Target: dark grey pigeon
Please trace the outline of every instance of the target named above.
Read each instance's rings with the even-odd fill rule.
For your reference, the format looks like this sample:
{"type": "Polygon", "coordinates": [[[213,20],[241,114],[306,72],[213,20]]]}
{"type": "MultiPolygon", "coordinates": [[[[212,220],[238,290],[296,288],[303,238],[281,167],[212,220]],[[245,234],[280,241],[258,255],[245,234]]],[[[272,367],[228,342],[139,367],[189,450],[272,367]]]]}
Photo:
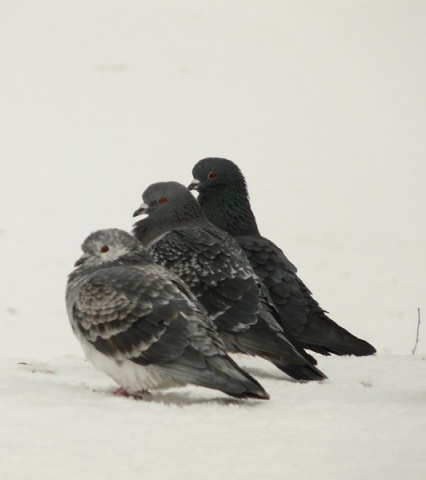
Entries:
{"type": "Polygon", "coordinates": [[[146,247],[157,263],[173,271],[181,277],[207,311],[222,337],[229,352],[257,355],[267,359],[290,376],[299,380],[321,380],[327,377],[314,366],[309,357],[303,350],[299,351],[285,336],[283,330],[266,309],[266,299],[262,298],[258,280],[247,259],[238,244],[231,236],[212,225],[206,218],[196,200],[186,187],[176,182],[155,183],[147,188],[142,197],[144,202],[134,215],[145,214],[149,216],[135,223],[133,233],[146,247]]]}
{"type": "Polygon", "coordinates": [[[322,354],[351,355],[362,356],[375,354],[375,348],[367,342],[356,337],[329,318],[313,297],[310,291],[298,276],[296,268],[276,245],[260,234],[250,204],[248,192],[244,176],[236,164],[229,160],[221,158],[205,158],[196,164],[192,171],[194,179],[188,188],[198,190],[198,201],[205,215],[213,224],[227,232],[234,237],[243,249],[255,271],[267,288],[281,316],[281,325],[288,330],[303,347],[322,354]]]}
{"type": "Polygon", "coordinates": [[[203,308],[178,276],[154,262],[138,240],[128,233],[118,229],[110,229],[93,232],[82,244],[83,255],[76,263],[76,268],[69,276],[66,293],[67,310],[73,331],[80,342],[87,358],[94,366],[108,375],[121,387],[117,392],[133,394],[150,389],[160,389],[191,384],[219,390],[234,397],[268,399],[268,395],[256,380],[246,373],[226,354],[224,345],[213,325],[206,315],[203,308]]]}

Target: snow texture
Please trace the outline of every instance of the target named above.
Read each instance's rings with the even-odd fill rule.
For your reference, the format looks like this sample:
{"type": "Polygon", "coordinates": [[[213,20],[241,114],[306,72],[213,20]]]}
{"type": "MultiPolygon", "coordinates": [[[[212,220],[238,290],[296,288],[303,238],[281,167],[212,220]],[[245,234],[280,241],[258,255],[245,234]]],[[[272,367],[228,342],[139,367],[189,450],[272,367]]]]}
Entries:
{"type": "Polygon", "coordinates": [[[414,480],[426,478],[426,344],[422,327],[416,355],[411,355],[417,327],[417,307],[425,308],[426,276],[426,200],[424,195],[426,108],[426,3],[422,1],[210,1],[14,1],[0,1],[0,140],[2,212],[0,226],[1,257],[0,414],[0,477],[8,480],[49,479],[243,479],[353,479],[414,480]],[[136,400],[113,397],[114,383],[87,363],[68,323],[64,298],[66,278],[80,252],[79,245],[92,230],[114,227],[130,230],[141,193],[152,182],[174,180],[189,185],[193,164],[205,156],[221,156],[235,160],[246,176],[256,217],[263,234],[282,247],[320,303],[338,323],[379,349],[373,358],[316,357],[329,380],[321,384],[299,384],[288,379],[265,361],[247,358],[237,359],[271,394],[270,402],[237,401],[207,389],[187,387],[136,400]]]}

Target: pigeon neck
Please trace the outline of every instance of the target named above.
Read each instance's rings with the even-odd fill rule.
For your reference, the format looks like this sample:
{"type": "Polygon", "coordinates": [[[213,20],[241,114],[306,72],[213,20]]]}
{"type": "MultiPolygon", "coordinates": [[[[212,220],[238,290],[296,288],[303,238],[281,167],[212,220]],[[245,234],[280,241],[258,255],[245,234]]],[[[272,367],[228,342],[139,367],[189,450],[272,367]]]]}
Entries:
{"type": "Polygon", "coordinates": [[[118,266],[141,265],[154,262],[151,256],[148,252],[144,250],[145,251],[131,252],[116,259],[110,261],[88,265],[84,264],[73,270],[69,275],[69,281],[76,281],[79,279],[86,278],[93,273],[101,271],[100,270],[118,266]]]}
{"type": "Polygon", "coordinates": [[[209,221],[219,228],[234,236],[241,235],[247,235],[260,236],[254,215],[251,209],[247,191],[244,185],[233,185],[227,187],[217,188],[213,194],[206,192],[199,192],[198,200],[203,211],[209,221]]]}
{"type": "Polygon", "coordinates": [[[200,216],[189,215],[184,212],[176,213],[173,218],[156,218],[154,219],[150,217],[145,218],[135,223],[133,227],[132,233],[144,246],[148,246],[154,240],[168,232],[173,228],[189,226],[199,226],[208,222],[204,215],[200,209],[200,216]]]}

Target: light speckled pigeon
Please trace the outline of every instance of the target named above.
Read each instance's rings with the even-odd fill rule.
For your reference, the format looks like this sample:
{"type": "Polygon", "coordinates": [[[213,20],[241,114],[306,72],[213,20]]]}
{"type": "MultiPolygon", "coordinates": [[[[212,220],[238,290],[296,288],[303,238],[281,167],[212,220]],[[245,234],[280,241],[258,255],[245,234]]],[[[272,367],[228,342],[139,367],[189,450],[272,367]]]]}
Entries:
{"type": "Polygon", "coordinates": [[[258,382],[236,364],[226,353],[223,343],[204,310],[179,277],[153,261],[140,242],[127,232],[117,229],[98,230],[87,237],[82,246],[83,254],[76,264],[76,268],[69,276],[66,293],[67,310],[73,331],[80,342],[87,358],[94,366],[108,375],[129,395],[150,389],[160,389],[191,384],[219,390],[232,396],[240,398],[249,397],[268,400],[268,395],[258,382]]]}
{"type": "Polygon", "coordinates": [[[375,354],[375,348],[366,341],[356,337],[329,318],[297,274],[297,269],[274,243],[260,235],[250,204],[248,192],[244,176],[236,164],[229,160],[221,158],[208,158],[198,161],[192,171],[194,179],[188,188],[198,190],[198,201],[207,218],[216,226],[232,235],[238,242],[244,251],[255,271],[268,289],[271,297],[281,316],[281,325],[286,328],[303,347],[322,354],[351,355],[361,356],[375,354]]]}
{"type": "Polygon", "coordinates": [[[229,352],[257,355],[266,359],[293,378],[300,380],[321,380],[327,377],[314,366],[311,358],[303,350],[299,351],[285,336],[283,330],[266,307],[267,300],[262,298],[259,282],[251,266],[238,244],[231,236],[212,225],[205,217],[196,200],[186,187],[176,182],[161,182],[149,186],[142,196],[144,202],[134,215],[146,214],[149,216],[135,223],[133,233],[146,247],[157,263],[173,271],[181,277],[207,311],[222,337],[229,352]]]}

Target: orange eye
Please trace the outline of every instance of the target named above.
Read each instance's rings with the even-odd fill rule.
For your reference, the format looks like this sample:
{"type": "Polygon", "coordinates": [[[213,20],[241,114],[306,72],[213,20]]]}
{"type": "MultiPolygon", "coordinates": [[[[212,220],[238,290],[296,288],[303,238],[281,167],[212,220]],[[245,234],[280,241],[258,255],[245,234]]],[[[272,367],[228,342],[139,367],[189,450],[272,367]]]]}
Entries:
{"type": "Polygon", "coordinates": [[[163,204],[167,202],[167,198],[163,197],[161,197],[158,199],[158,203],[163,204]]]}
{"type": "Polygon", "coordinates": [[[208,178],[211,179],[217,178],[215,177],[217,176],[216,173],[214,171],[212,171],[208,174],[208,178]]]}
{"type": "Polygon", "coordinates": [[[105,245],[101,247],[100,251],[103,253],[105,253],[109,251],[109,246],[107,245],[105,245]]]}

